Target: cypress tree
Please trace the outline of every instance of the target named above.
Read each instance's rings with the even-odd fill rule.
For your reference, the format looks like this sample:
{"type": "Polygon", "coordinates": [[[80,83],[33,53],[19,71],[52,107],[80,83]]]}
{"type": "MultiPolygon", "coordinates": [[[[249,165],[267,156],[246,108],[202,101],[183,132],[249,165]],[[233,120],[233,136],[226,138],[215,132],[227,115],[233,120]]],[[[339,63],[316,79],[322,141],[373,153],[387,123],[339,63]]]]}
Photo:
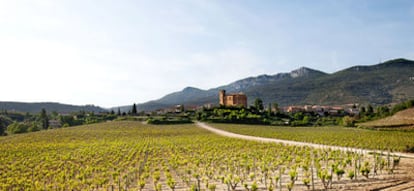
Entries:
{"type": "Polygon", "coordinates": [[[131,110],[132,115],[136,115],[137,113],[137,108],[135,102],[132,107],[132,112],[131,110]]]}
{"type": "Polygon", "coordinates": [[[41,110],[40,117],[40,121],[42,125],[43,130],[44,129],[48,129],[49,125],[49,119],[47,115],[46,110],[44,108],[41,110]]]}

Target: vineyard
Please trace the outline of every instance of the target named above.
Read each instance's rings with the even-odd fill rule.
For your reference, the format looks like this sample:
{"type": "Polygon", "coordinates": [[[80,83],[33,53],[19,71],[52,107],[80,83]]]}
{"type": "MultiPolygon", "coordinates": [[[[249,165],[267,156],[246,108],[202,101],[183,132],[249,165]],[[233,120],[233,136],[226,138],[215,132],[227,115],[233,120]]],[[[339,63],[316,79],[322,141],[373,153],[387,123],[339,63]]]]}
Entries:
{"type": "Polygon", "coordinates": [[[409,169],[400,167],[404,159],[389,155],[385,152],[367,156],[362,154],[284,145],[241,140],[218,136],[191,124],[183,125],[145,125],[139,122],[108,122],[105,123],[44,131],[19,135],[14,135],[0,138],[0,190],[158,190],[245,190],[249,191],[262,190],[275,190],[342,189],[350,185],[369,185],[371,181],[385,181],[404,175],[409,169]]]}
{"type": "Polygon", "coordinates": [[[214,124],[213,126],[216,128],[231,132],[240,134],[271,138],[275,138],[289,140],[322,144],[359,148],[397,151],[404,151],[407,146],[414,147],[414,131],[380,131],[354,128],[334,127],[282,127],[258,125],[240,125],[234,124],[230,125],[226,124],[214,124]]]}

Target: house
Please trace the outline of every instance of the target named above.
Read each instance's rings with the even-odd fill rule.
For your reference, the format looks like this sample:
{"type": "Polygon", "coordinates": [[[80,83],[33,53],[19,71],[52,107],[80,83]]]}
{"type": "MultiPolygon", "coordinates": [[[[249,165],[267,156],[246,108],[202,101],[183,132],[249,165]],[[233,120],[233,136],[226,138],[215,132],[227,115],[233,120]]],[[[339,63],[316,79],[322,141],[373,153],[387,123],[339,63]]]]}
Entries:
{"type": "Polygon", "coordinates": [[[358,115],[359,115],[360,112],[358,108],[348,108],[346,111],[347,113],[353,116],[358,115]]]}
{"type": "Polygon", "coordinates": [[[219,104],[225,106],[240,106],[247,107],[247,97],[244,93],[226,94],[226,91],[224,90],[220,90],[219,93],[219,104]]]}
{"type": "Polygon", "coordinates": [[[180,113],[185,111],[184,105],[176,105],[175,108],[175,113],[180,113]]]}
{"type": "Polygon", "coordinates": [[[49,122],[49,128],[58,128],[62,127],[62,125],[60,121],[58,120],[51,120],[47,121],[49,122]]]}
{"type": "Polygon", "coordinates": [[[301,106],[288,106],[285,110],[286,112],[291,113],[304,112],[305,110],[305,108],[301,106]]]}

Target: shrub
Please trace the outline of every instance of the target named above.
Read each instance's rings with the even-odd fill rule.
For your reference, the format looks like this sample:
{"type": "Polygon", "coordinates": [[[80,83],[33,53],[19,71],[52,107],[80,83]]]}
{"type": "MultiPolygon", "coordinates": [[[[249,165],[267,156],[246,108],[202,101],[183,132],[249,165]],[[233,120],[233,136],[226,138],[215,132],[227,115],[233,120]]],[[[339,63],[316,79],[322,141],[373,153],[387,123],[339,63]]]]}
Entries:
{"type": "Polygon", "coordinates": [[[8,117],[1,115],[0,116],[0,136],[5,135],[7,127],[12,123],[12,120],[8,117]]]}
{"type": "Polygon", "coordinates": [[[28,128],[30,128],[28,126],[22,123],[15,122],[13,123],[7,127],[7,131],[11,134],[15,134],[24,133],[28,132],[28,128]]]}
{"type": "Polygon", "coordinates": [[[41,130],[39,126],[36,122],[34,122],[29,126],[27,131],[29,132],[33,132],[40,131],[41,130]]]}
{"type": "Polygon", "coordinates": [[[156,124],[160,125],[165,124],[186,124],[191,123],[193,122],[189,119],[183,119],[185,118],[179,119],[154,119],[152,118],[145,121],[149,124],[156,124]]]}
{"type": "Polygon", "coordinates": [[[342,121],[342,125],[346,127],[354,127],[355,125],[355,119],[349,116],[344,116],[346,117],[343,117],[342,121]]]}
{"type": "Polygon", "coordinates": [[[413,153],[414,153],[414,146],[412,146],[406,145],[406,147],[404,151],[404,152],[413,153]]]}

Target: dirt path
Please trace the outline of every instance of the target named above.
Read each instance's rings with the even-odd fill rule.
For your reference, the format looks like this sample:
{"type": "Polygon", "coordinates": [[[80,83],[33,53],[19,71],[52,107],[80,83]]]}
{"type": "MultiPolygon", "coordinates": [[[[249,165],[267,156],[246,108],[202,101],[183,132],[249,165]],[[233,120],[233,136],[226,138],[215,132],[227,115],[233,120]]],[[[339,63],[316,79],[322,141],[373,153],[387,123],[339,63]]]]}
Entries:
{"type": "MultiPolygon", "coordinates": [[[[320,149],[328,149],[345,151],[349,151],[361,153],[366,154],[372,153],[375,151],[373,150],[354,148],[337,146],[333,146],[311,143],[294,141],[277,139],[271,138],[258,137],[238,134],[218,129],[215,128],[211,126],[201,122],[196,122],[196,125],[207,130],[217,134],[220,135],[228,137],[237,138],[246,140],[250,140],[262,142],[265,142],[280,143],[288,145],[302,146],[306,146],[315,148],[320,149]]],[[[414,154],[405,153],[393,152],[392,151],[391,155],[399,156],[414,159],[414,154]]],[[[378,152],[380,151],[376,151],[374,152],[378,152]]]]}
{"type": "MultiPolygon", "coordinates": [[[[414,154],[402,153],[395,152],[391,154],[403,157],[406,157],[406,160],[402,160],[393,175],[386,174],[370,179],[362,179],[358,181],[354,180],[349,180],[343,184],[335,183],[333,190],[359,190],[364,191],[368,190],[377,191],[390,191],[399,190],[410,191],[414,191],[414,154]]],[[[196,122],[196,125],[202,128],[212,132],[219,135],[229,137],[255,141],[261,142],[280,143],[288,145],[302,146],[306,146],[319,149],[331,149],[336,150],[357,152],[365,154],[369,154],[370,152],[374,152],[373,150],[354,148],[335,146],[333,146],[303,142],[284,140],[271,138],[267,138],[244,135],[234,133],[214,128],[210,125],[200,122],[196,122]]],[[[299,186],[295,190],[304,190],[307,188],[299,186]]],[[[322,186],[317,189],[322,191],[322,186]]]]}

